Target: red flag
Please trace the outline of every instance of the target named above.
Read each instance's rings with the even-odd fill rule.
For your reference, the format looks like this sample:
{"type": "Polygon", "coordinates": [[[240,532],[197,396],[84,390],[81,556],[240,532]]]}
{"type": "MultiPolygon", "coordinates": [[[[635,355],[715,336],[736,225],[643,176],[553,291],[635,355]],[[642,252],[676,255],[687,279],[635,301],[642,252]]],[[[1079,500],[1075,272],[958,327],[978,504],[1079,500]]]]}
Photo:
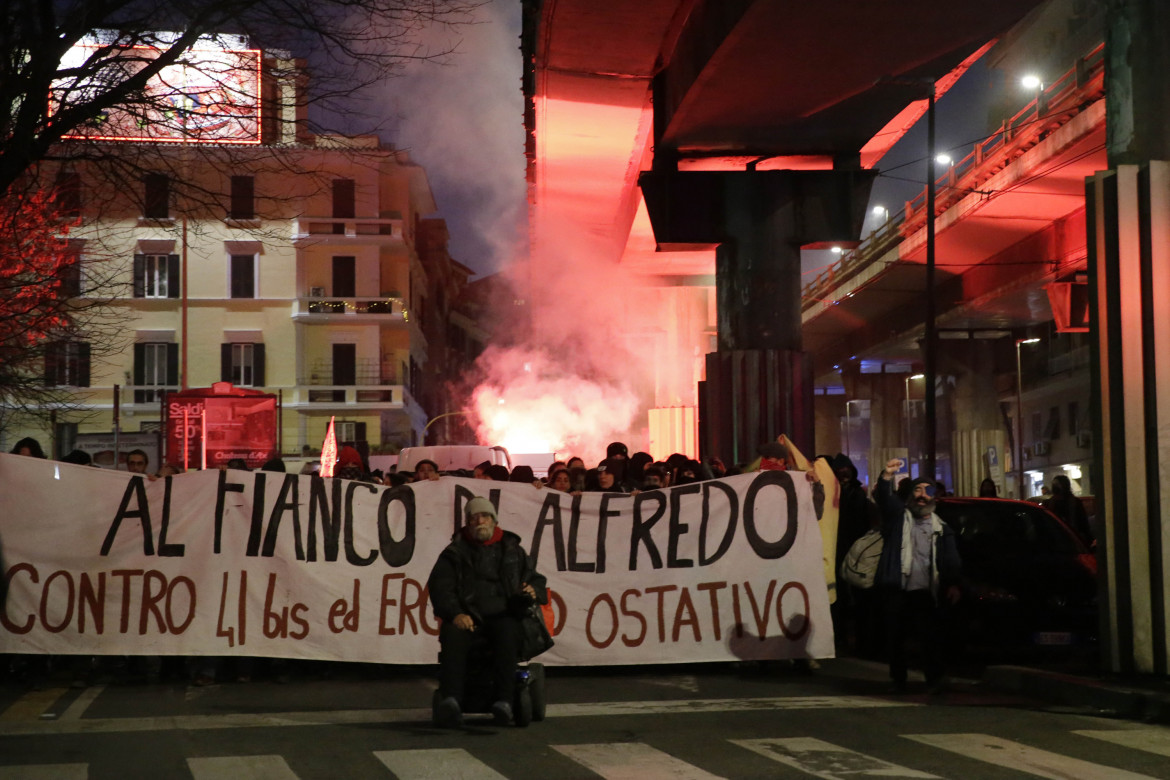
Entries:
{"type": "Polygon", "coordinates": [[[334,428],[334,417],[331,417],[322,449],[320,475],[323,477],[330,477],[334,476],[334,467],[337,461],[338,448],[334,428]]]}

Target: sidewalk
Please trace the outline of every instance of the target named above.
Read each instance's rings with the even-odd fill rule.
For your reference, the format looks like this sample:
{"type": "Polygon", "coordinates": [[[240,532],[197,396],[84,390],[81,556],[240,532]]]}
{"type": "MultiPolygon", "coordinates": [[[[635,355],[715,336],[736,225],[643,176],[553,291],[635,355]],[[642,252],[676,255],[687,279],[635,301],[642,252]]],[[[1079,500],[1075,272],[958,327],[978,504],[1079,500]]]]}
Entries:
{"type": "Polygon", "coordinates": [[[1124,677],[1109,675],[1090,675],[1059,672],[1024,666],[988,666],[982,675],[981,684],[993,690],[1018,694],[1040,699],[1062,706],[1091,708],[1099,715],[1138,720],[1151,723],[1170,723],[1170,680],[1162,677],[1124,677]]]}

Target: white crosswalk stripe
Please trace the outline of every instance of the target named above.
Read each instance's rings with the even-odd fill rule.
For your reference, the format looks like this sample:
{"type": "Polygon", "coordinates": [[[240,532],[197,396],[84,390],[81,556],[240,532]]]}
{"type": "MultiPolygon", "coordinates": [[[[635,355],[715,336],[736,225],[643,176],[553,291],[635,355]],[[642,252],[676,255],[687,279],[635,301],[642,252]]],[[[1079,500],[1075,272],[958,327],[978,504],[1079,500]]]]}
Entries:
{"type": "MultiPolygon", "coordinates": [[[[547,747],[582,768],[564,775],[577,777],[583,769],[606,780],[717,780],[728,751],[744,749],[803,774],[825,780],[859,780],[876,776],[890,780],[940,780],[940,776],[914,766],[940,771],[938,755],[923,755],[923,749],[898,752],[906,767],[852,749],[846,736],[839,745],[813,736],[786,736],[773,738],[715,739],[704,743],[703,768],[642,742],[552,744],[547,747]]],[[[1153,780],[1146,775],[1069,756],[990,734],[973,733],[899,734],[908,741],[1023,774],[1058,780],[1153,780]]],[[[399,780],[508,780],[508,777],[475,755],[473,743],[466,748],[376,750],[363,755],[373,757],[399,780]]],[[[243,755],[239,756],[190,757],[185,760],[194,780],[297,780],[298,776],[281,755],[243,755]]],[[[1124,748],[1170,758],[1170,728],[1134,726],[1120,728],[1069,731],[1074,735],[1107,742],[1124,748]]],[[[89,776],[90,764],[0,765],[0,780],[82,780],[89,776]]],[[[958,764],[953,771],[941,770],[949,777],[978,776],[978,769],[958,764]]],[[[741,760],[760,762],[740,754],[741,760]]]]}
{"type": "Polygon", "coordinates": [[[554,749],[594,772],[607,780],[719,780],[719,776],[712,774],[650,746],[639,743],[600,743],[602,744],[552,745],[554,749]]]}
{"type": "Polygon", "coordinates": [[[1130,772],[1118,768],[1105,766],[1028,746],[1021,743],[984,734],[960,733],[956,734],[933,734],[901,735],[906,738],[970,758],[1053,780],[1152,780],[1148,776],[1130,772]]]}
{"type": "Polygon", "coordinates": [[[1072,733],[1109,742],[1129,748],[1170,757],[1170,729],[1164,728],[1144,728],[1129,730],[1079,730],[1072,733]]]}
{"type": "Polygon", "coordinates": [[[252,756],[235,756],[188,758],[187,763],[195,780],[297,780],[297,776],[280,755],[254,755],[252,756]]]}
{"type": "Polygon", "coordinates": [[[858,777],[908,778],[923,780],[939,777],[933,774],[900,766],[811,737],[799,738],[734,740],[730,742],[824,780],[845,780],[858,777]]]}
{"type": "Polygon", "coordinates": [[[18,766],[0,766],[0,780],[86,780],[88,776],[88,764],[53,764],[18,766]]]}
{"type": "Polygon", "coordinates": [[[420,749],[413,750],[376,751],[374,755],[401,780],[420,780],[439,777],[449,780],[508,780],[503,776],[463,749],[420,749]]]}

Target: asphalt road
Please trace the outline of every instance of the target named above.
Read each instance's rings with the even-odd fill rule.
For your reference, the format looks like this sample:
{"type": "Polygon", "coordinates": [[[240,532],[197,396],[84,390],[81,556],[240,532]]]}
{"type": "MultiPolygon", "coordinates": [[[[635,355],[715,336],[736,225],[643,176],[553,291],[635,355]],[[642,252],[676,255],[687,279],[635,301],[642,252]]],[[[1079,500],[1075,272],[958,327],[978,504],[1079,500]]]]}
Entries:
{"type": "Polygon", "coordinates": [[[527,728],[503,727],[470,716],[462,730],[439,730],[429,724],[433,682],[429,669],[332,666],[328,678],[315,674],[282,684],[267,680],[196,687],[181,683],[68,687],[68,681],[53,681],[39,692],[11,684],[0,687],[0,780],[43,778],[260,779],[367,778],[630,778],[635,780],[725,778],[994,778],[1049,777],[1112,780],[1140,777],[1170,778],[1170,729],[1058,710],[1034,701],[985,692],[978,684],[956,679],[945,696],[929,698],[919,683],[905,696],[888,695],[881,666],[840,658],[807,675],[782,664],[549,670],[547,719],[527,728]]]}

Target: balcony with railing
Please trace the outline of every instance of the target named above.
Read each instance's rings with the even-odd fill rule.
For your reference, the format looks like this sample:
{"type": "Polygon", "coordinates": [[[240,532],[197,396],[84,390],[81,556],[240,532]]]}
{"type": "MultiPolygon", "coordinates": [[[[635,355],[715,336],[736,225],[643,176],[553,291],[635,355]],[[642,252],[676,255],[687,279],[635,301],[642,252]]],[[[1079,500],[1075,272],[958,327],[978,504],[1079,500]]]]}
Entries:
{"type": "Polygon", "coordinates": [[[335,366],[332,361],[323,359],[314,360],[297,380],[296,401],[312,404],[353,406],[358,405],[368,405],[402,407],[406,402],[406,386],[399,376],[402,372],[391,365],[375,359],[359,358],[353,366],[335,366]]]}
{"type": "Polygon", "coordinates": [[[403,299],[395,296],[375,297],[333,297],[325,296],[323,290],[314,287],[309,297],[295,299],[292,314],[292,319],[309,322],[331,322],[340,319],[347,321],[366,320],[384,324],[394,322],[405,323],[409,321],[409,315],[403,299]]]}
{"type": "Polygon", "coordinates": [[[304,217],[294,221],[292,239],[297,243],[381,244],[404,241],[403,220],[399,218],[382,218],[356,217],[342,218],[322,216],[304,217]]]}

